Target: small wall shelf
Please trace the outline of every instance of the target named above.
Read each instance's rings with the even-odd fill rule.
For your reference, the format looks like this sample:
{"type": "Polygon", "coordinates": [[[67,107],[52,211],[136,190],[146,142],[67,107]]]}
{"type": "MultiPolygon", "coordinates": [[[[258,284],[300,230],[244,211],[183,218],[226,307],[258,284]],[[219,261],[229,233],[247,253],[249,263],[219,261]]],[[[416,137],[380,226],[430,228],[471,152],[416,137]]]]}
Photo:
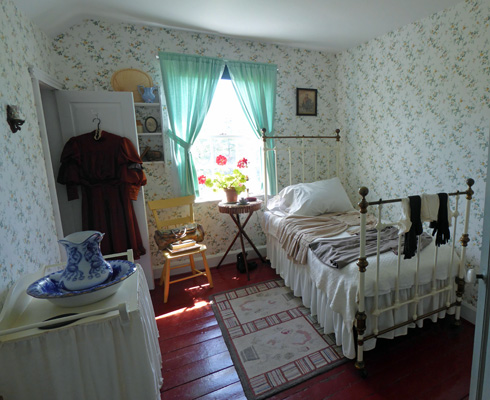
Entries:
{"type": "Polygon", "coordinates": [[[142,131],[138,132],[139,147],[143,162],[164,162],[164,139],[162,129],[162,123],[163,119],[161,98],[159,92],[156,96],[154,103],[135,102],[134,104],[136,119],[138,121],[142,124],[142,131]],[[153,132],[148,131],[145,126],[145,120],[150,117],[153,117],[157,122],[157,131],[153,132]]]}
{"type": "Polygon", "coordinates": [[[140,102],[136,102],[134,103],[135,107],[157,107],[162,103],[158,102],[150,103],[140,102]]]}
{"type": "Polygon", "coordinates": [[[161,136],[162,134],[162,132],[154,132],[152,133],[149,132],[145,133],[138,133],[139,136],[161,136]]]}

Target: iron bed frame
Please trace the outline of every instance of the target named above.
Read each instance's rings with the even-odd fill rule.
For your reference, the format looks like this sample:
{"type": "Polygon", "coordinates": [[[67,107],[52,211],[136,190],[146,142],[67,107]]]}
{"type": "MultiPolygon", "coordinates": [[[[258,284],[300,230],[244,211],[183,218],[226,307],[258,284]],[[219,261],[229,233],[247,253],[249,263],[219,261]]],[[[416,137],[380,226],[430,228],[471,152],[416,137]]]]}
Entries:
{"type": "MultiPolygon", "coordinates": [[[[466,249],[470,239],[468,233],[471,201],[474,193],[472,189],[474,179],[467,179],[466,183],[468,187],[465,191],[448,192],[448,196],[455,197],[455,210],[453,214],[453,229],[451,243],[451,261],[449,266],[447,284],[441,288],[435,288],[435,270],[437,266],[437,246],[435,251],[432,284],[432,290],[428,293],[418,294],[418,281],[420,250],[420,242],[417,250],[416,259],[415,293],[413,297],[400,302],[398,283],[400,279],[400,262],[402,255],[398,250],[397,274],[395,292],[395,300],[391,306],[379,308],[378,303],[379,294],[378,289],[379,276],[380,238],[380,231],[389,226],[395,226],[396,222],[382,223],[382,205],[401,202],[402,198],[374,201],[367,201],[366,197],[370,191],[365,187],[360,187],[359,192],[361,199],[358,203],[361,221],[359,258],[357,262],[358,272],[358,305],[355,317],[354,327],[357,333],[357,353],[355,366],[364,378],[367,374],[365,369],[364,352],[364,344],[366,340],[376,338],[391,331],[427,318],[435,314],[455,308],[454,324],[460,325],[461,307],[465,283],[465,269],[466,249]],[[374,300],[374,309],[369,314],[374,317],[374,332],[366,336],[365,281],[365,273],[368,266],[366,255],[366,237],[367,215],[369,207],[377,207],[377,221],[376,228],[378,232],[376,262],[376,278],[374,300]],[[391,327],[378,330],[378,318],[381,313],[397,309],[403,306],[413,304],[413,315],[404,322],[397,323],[391,327]],[[452,278],[453,274],[452,267],[454,258],[456,231],[459,214],[458,208],[460,195],[466,195],[466,206],[463,232],[460,240],[461,246],[461,254],[457,274],[453,283],[452,278]],[[438,295],[443,292],[447,292],[446,302],[443,306],[422,315],[417,315],[417,304],[422,300],[428,297],[438,295]],[[456,301],[450,302],[451,293],[455,289],[456,301]]],[[[305,146],[305,139],[336,139],[336,158],[335,162],[337,175],[339,170],[340,130],[336,128],[334,136],[266,136],[266,130],[262,128],[264,173],[264,201],[267,206],[268,198],[268,179],[266,167],[267,152],[273,152],[277,166],[277,152],[282,150],[289,152],[289,184],[292,185],[292,166],[291,151],[294,149],[302,151],[302,180],[305,181],[305,159],[304,152],[309,148],[305,146]],[[276,146],[272,147],[267,146],[267,139],[281,140],[286,139],[301,139],[301,146],[280,148],[276,146]]],[[[315,159],[315,177],[317,178],[317,165],[318,147],[314,145],[315,159]]],[[[277,167],[276,169],[276,188],[278,184],[277,167]]],[[[401,234],[398,245],[400,251],[401,241],[401,234]]]]}

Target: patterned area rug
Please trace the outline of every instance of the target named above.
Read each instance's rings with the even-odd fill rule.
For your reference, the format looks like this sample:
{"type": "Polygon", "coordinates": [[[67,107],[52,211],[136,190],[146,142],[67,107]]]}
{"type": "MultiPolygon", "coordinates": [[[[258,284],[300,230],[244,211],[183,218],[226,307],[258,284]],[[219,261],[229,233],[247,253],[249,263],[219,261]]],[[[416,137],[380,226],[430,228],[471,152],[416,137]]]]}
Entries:
{"type": "Polygon", "coordinates": [[[248,399],[262,399],[298,384],[316,375],[327,371],[347,361],[343,356],[340,347],[335,345],[334,335],[324,335],[315,317],[311,316],[309,309],[303,306],[300,298],[295,297],[290,289],[284,286],[284,280],[274,280],[228,291],[211,296],[212,306],[246,395],[248,399]]]}

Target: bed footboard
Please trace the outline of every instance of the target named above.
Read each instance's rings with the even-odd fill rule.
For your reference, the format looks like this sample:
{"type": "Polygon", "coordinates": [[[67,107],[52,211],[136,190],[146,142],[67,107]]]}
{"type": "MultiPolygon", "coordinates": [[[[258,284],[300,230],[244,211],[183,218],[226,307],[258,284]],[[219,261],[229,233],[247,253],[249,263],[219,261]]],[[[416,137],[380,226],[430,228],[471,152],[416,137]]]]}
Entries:
{"type": "Polygon", "coordinates": [[[438,247],[435,247],[434,262],[432,270],[432,283],[430,292],[424,293],[419,292],[419,271],[421,244],[419,235],[416,258],[414,293],[411,298],[401,300],[399,286],[401,270],[400,266],[402,257],[401,244],[402,235],[399,235],[398,244],[398,259],[394,298],[391,305],[384,307],[379,306],[379,295],[380,259],[380,233],[385,227],[397,225],[395,223],[383,223],[383,204],[401,202],[402,199],[383,200],[368,202],[366,197],[370,191],[365,187],[360,187],[359,192],[361,199],[359,203],[361,225],[360,232],[360,244],[358,265],[358,308],[355,319],[355,326],[357,333],[357,355],[355,366],[360,372],[363,377],[367,376],[364,359],[364,344],[366,340],[372,339],[389,332],[449,309],[455,307],[454,324],[460,325],[461,307],[465,283],[465,266],[466,250],[469,240],[468,232],[470,216],[470,207],[474,192],[472,188],[474,180],[469,178],[466,182],[468,186],[467,191],[458,191],[447,195],[455,197],[455,204],[452,219],[451,260],[447,268],[447,282],[442,286],[436,284],[436,270],[438,266],[438,247]],[[366,336],[366,324],[367,316],[365,306],[365,274],[369,264],[366,257],[366,217],[369,206],[377,206],[377,234],[376,275],[374,286],[374,304],[373,309],[368,311],[373,323],[373,332],[366,336]],[[380,330],[378,328],[378,319],[381,313],[393,311],[405,306],[412,308],[411,317],[406,321],[397,323],[393,326],[380,330]],[[459,214],[458,208],[460,195],[466,195],[466,205],[464,217],[463,232],[460,239],[461,247],[461,253],[457,271],[453,271],[456,231],[459,214]],[[444,305],[422,315],[417,315],[417,306],[422,300],[440,295],[445,294],[446,301],[444,305]],[[451,302],[451,295],[455,291],[455,301],[451,302]],[[451,280],[454,275],[456,280],[451,280]]]}

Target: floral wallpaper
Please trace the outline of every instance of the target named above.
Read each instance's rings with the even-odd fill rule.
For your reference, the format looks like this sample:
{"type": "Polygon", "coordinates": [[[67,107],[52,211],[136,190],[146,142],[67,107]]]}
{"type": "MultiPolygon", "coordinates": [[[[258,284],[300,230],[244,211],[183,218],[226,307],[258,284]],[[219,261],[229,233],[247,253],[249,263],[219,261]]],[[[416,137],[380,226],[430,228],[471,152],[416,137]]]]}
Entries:
{"type": "Polygon", "coordinates": [[[9,0],[1,0],[0,5],[0,145],[2,152],[0,162],[0,310],[4,302],[9,288],[23,275],[37,270],[40,266],[57,262],[59,254],[52,208],[47,185],[47,181],[30,76],[28,66],[33,65],[48,73],[55,74],[56,56],[53,50],[51,41],[35,26],[17,10],[9,0]],[[25,122],[20,131],[12,133],[6,121],[5,114],[7,104],[18,105],[25,122]]]}
{"type": "MultiPolygon", "coordinates": [[[[0,2],[0,96],[2,109],[7,104],[18,104],[26,121],[20,132],[12,134],[4,120],[0,125],[0,147],[6,150],[0,160],[0,234],[0,308],[3,304],[8,288],[20,277],[42,265],[58,261],[59,254],[28,67],[34,65],[65,83],[67,89],[94,90],[111,90],[110,79],[115,71],[125,68],[138,68],[150,74],[161,89],[160,64],[155,57],[159,50],[276,64],[278,68],[276,135],[332,135],[336,127],[341,129],[341,178],[353,203],[358,201],[357,188],[362,185],[367,186],[373,199],[412,194],[431,186],[434,192],[466,188],[464,182],[469,176],[476,180],[468,254],[471,264],[478,265],[481,240],[489,129],[490,68],[489,63],[489,0],[465,1],[455,7],[336,55],[326,53],[211,35],[124,23],[88,20],[69,29],[52,42],[7,0],[0,2]],[[297,87],[318,89],[318,117],[296,117],[295,95],[297,87]]],[[[218,213],[215,201],[196,205],[196,218],[205,226],[210,256],[223,253],[236,229],[229,216],[218,213]]],[[[178,196],[178,183],[171,160],[169,141],[164,139],[165,163],[145,164],[148,181],[145,191],[148,200],[178,196]]],[[[307,158],[306,180],[326,178],[336,172],[328,160],[333,144],[329,141],[319,159],[307,158]],[[315,165],[321,172],[314,176],[315,165]]],[[[255,213],[246,230],[258,246],[266,242],[260,226],[261,213],[255,213]]],[[[278,154],[280,186],[288,184],[286,173],[289,167],[287,154],[278,154]]],[[[293,183],[299,181],[303,173],[293,160],[293,183]]],[[[465,298],[472,304],[476,305],[476,290],[471,289],[465,298]]],[[[152,257],[155,266],[162,263],[153,244],[152,257]]],[[[292,158],[302,157],[301,149],[295,149],[292,158]]],[[[155,228],[150,216],[149,223],[151,236],[155,228]]],[[[295,140],[294,146],[301,147],[303,140],[295,140]]]]}
{"type": "MultiPolygon", "coordinates": [[[[330,54],[204,34],[102,21],[88,20],[82,24],[74,26],[65,33],[57,37],[54,42],[55,51],[65,60],[60,75],[69,89],[94,90],[113,90],[110,83],[111,77],[117,70],[127,68],[141,69],[151,75],[155,85],[161,87],[160,67],[156,56],[159,51],[166,51],[217,57],[233,60],[252,61],[277,64],[278,69],[276,135],[333,135],[336,128],[335,74],[336,66],[335,56],[330,54]],[[318,117],[296,117],[296,87],[318,88],[318,117]]],[[[225,252],[237,229],[229,215],[219,213],[216,202],[198,203],[195,208],[196,220],[204,226],[206,233],[206,244],[208,248],[208,258],[225,252]]],[[[145,189],[146,200],[179,196],[178,182],[174,168],[171,164],[170,143],[165,136],[165,164],[151,163],[145,165],[148,183],[145,189]]],[[[262,231],[259,212],[253,215],[246,228],[248,234],[257,246],[265,245],[265,237],[262,231]]],[[[155,228],[155,223],[149,213],[148,218],[153,266],[162,266],[162,260],[152,239],[155,228]]],[[[318,176],[325,176],[326,151],[318,155],[317,167],[318,176]]],[[[314,170],[313,161],[309,160],[305,173],[307,180],[314,170]]],[[[238,250],[240,246],[237,240],[233,249],[238,250]]],[[[295,179],[301,179],[295,169],[295,179]]],[[[286,164],[279,169],[285,172],[286,164]]],[[[167,118],[164,107],[164,121],[167,118]]]]}
{"type": "MultiPolygon", "coordinates": [[[[464,1],[448,11],[439,13],[376,39],[356,48],[337,55],[337,121],[344,134],[344,171],[348,176],[347,192],[354,196],[360,185],[367,186],[371,191],[368,198],[375,199],[415,194],[426,188],[433,188],[433,193],[466,189],[465,179],[473,178],[476,182],[473,188],[475,192],[469,235],[468,260],[478,266],[480,255],[490,121],[490,65],[489,61],[490,41],[490,1],[464,1]]],[[[476,290],[468,287],[467,300],[476,305],[476,290]]],[[[458,227],[458,240],[463,228],[458,227]]]]}

